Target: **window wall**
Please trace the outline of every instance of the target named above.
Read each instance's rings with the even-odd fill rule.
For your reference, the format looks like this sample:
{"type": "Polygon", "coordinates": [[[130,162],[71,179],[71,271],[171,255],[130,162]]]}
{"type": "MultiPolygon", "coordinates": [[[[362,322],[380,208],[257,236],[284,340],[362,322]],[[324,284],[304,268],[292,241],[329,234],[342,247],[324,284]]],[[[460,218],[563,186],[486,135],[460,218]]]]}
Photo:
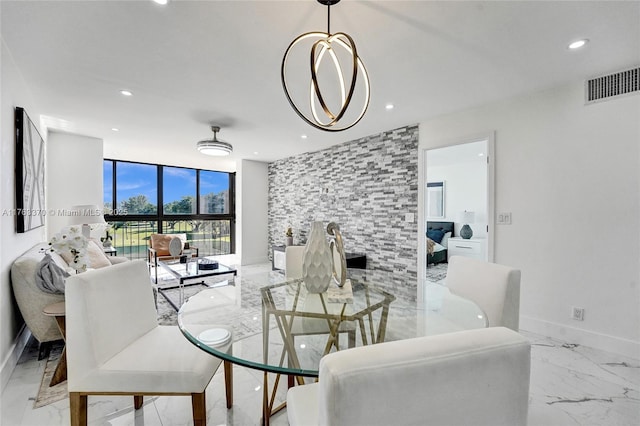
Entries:
{"type": "Polygon", "coordinates": [[[154,233],[185,233],[191,245],[198,248],[201,255],[229,254],[235,252],[235,173],[222,172],[106,159],[103,164],[104,198],[105,220],[111,225],[110,234],[118,254],[134,258],[146,258],[149,236],[154,233]]]}

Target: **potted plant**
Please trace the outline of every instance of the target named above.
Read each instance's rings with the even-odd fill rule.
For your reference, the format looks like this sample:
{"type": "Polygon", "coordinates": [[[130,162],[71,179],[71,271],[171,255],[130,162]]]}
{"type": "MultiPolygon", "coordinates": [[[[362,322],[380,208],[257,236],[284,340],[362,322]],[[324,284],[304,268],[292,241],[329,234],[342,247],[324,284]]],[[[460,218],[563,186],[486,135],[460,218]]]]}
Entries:
{"type": "Polygon", "coordinates": [[[110,228],[108,226],[107,229],[105,231],[105,237],[101,237],[100,239],[102,243],[104,248],[108,248],[112,246],[112,243],[113,239],[109,232],[110,228]]]}

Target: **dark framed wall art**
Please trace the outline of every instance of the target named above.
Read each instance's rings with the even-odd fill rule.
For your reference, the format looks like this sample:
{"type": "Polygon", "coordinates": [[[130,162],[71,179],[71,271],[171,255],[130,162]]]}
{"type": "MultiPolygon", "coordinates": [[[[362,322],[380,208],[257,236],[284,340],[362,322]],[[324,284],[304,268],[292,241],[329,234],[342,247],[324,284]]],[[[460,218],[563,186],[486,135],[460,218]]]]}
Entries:
{"type": "Polygon", "coordinates": [[[45,172],[44,168],[45,160],[45,144],[37,128],[28,116],[25,110],[20,107],[15,107],[15,129],[16,155],[15,159],[16,165],[15,169],[16,201],[16,232],[23,233],[39,227],[44,226],[46,213],[45,206],[45,172]]]}

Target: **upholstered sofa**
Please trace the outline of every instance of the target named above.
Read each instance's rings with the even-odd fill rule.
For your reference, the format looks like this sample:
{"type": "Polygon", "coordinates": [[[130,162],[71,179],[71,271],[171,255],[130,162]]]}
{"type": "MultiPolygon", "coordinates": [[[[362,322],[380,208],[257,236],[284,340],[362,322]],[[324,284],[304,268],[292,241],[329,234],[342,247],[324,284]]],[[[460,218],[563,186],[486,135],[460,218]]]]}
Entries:
{"type": "MultiPolygon", "coordinates": [[[[64,301],[64,295],[44,292],[38,286],[36,282],[36,273],[39,263],[43,259],[45,251],[50,247],[47,242],[37,244],[16,259],[13,263],[11,269],[11,282],[16,301],[27,326],[33,335],[41,344],[61,339],[62,337],[53,317],[47,316],[42,313],[44,307],[52,303],[64,301]]],[[[70,273],[76,273],[62,257],[55,253],[50,253],[53,260],[59,267],[70,273]]],[[[109,264],[120,263],[129,260],[124,257],[104,256],[109,264]]],[[[103,258],[100,265],[106,265],[103,258]]]]}

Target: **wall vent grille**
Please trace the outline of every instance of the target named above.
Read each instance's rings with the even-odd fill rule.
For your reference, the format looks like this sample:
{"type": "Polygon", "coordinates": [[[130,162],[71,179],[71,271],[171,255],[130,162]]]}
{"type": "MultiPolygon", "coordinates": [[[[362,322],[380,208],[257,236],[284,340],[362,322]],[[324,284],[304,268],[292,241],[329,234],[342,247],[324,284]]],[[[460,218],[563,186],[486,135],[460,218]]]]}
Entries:
{"type": "Polygon", "coordinates": [[[588,80],[585,83],[586,104],[589,104],[606,100],[612,98],[630,94],[634,92],[640,92],[640,67],[588,80]]]}

